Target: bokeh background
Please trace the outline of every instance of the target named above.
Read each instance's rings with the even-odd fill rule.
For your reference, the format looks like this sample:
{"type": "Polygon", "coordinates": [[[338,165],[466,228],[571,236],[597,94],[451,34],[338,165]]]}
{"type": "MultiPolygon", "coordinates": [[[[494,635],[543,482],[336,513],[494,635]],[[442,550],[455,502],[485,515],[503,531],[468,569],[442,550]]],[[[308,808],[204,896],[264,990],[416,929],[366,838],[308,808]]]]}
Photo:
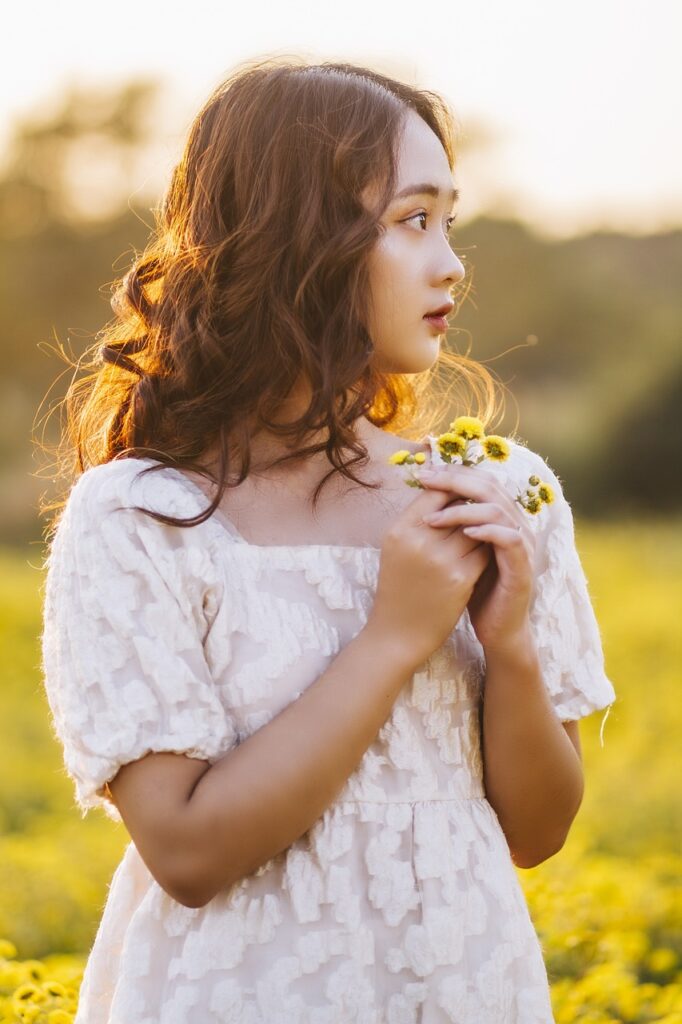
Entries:
{"type": "Polygon", "coordinates": [[[68,1024],[75,1010],[83,963],[96,932],[109,881],[129,836],[98,811],[81,820],[51,727],[41,681],[39,645],[44,552],[39,500],[52,493],[50,447],[59,437],[60,404],[73,372],[64,355],[75,361],[110,317],[110,286],[147,242],[157,205],[196,109],[236,62],[273,53],[361,62],[446,95],[460,120],[460,149],[456,175],[462,198],[453,246],[464,256],[471,287],[446,343],[485,362],[507,386],[509,397],[499,432],[515,432],[548,461],[564,483],[618,701],[605,721],[600,713],[580,722],[587,792],[567,844],[551,861],[519,874],[545,952],[557,1023],[682,1022],[682,817],[680,809],[680,472],[682,216],[682,76],[679,58],[682,6],[665,0],[578,0],[562,6],[532,0],[411,4],[349,0],[340,7],[266,0],[253,10],[196,0],[189,8],[121,0],[112,8],[74,2],[16,6],[3,14],[6,46],[0,69],[0,486],[0,627],[4,676],[0,694],[0,924],[0,1020],[68,1024]]]}

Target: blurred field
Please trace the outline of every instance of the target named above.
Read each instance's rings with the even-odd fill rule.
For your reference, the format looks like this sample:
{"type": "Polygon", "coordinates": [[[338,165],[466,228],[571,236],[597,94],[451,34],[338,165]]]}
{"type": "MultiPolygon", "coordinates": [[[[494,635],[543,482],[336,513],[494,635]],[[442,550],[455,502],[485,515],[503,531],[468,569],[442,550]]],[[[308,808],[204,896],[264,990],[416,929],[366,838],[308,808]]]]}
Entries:
{"type": "MultiPolygon", "coordinates": [[[[604,725],[602,747],[599,735],[604,712],[580,722],[586,785],[584,802],[563,851],[535,869],[518,872],[545,952],[557,1024],[617,1024],[621,1022],[682,1024],[682,818],[679,795],[682,704],[679,693],[682,534],[679,520],[589,523],[576,520],[576,534],[604,642],[607,669],[618,698],[604,725]]],[[[128,841],[127,833],[100,813],[82,820],[73,800],[72,784],[62,768],[61,749],[53,738],[40,676],[41,549],[37,546],[24,554],[0,548],[0,630],[5,668],[0,704],[0,741],[6,767],[0,779],[0,1022],[34,1021],[38,1024],[69,1024],[75,1010],[84,960],[95,934],[111,877],[128,841]]]]}

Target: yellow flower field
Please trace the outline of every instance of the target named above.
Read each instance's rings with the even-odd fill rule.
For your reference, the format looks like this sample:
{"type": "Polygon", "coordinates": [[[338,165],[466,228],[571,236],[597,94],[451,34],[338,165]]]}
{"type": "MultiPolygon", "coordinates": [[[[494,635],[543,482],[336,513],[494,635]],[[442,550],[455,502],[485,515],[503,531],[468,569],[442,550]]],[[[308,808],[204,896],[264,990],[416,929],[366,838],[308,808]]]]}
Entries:
{"type": "MultiPolygon", "coordinates": [[[[517,869],[545,955],[557,1024],[682,1024],[682,819],[679,796],[679,739],[681,731],[679,610],[682,542],[679,522],[577,523],[575,532],[604,641],[607,671],[618,696],[600,735],[603,713],[598,712],[580,722],[586,783],[584,800],[566,845],[556,856],[532,870],[517,869]]],[[[124,828],[97,812],[82,820],[73,800],[72,785],[62,768],[61,749],[51,734],[47,706],[40,683],[39,650],[41,555],[37,548],[26,554],[0,550],[0,626],[6,670],[0,697],[0,741],[5,766],[0,783],[0,1023],[68,1024],[74,1017],[85,958],[96,931],[111,876],[129,839],[124,828]]]]}

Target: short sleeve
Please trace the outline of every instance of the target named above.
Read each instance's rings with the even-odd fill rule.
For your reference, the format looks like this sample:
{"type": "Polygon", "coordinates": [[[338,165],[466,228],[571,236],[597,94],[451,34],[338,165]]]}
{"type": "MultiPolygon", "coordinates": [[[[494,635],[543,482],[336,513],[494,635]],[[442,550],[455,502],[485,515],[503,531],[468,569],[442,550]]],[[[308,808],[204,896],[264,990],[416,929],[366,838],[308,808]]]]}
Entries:
{"type": "Polygon", "coordinates": [[[556,714],[561,721],[576,720],[611,705],[615,699],[615,690],[605,671],[601,637],[586,578],[576,546],[572,510],[564,494],[561,482],[543,459],[535,453],[527,451],[528,475],[535,474],[551,485],[555,501],[544,506],[532,519],[536,521],[535,580],[530,615],[531,628],[536,643],[545,683],[556,714]]]}
{"type": "MultiPolygon", "coordinates": [[[[204,654],[204,643],[211,624],[211,611],[220,600],[220,581],[202,524],[191,528],[167,525],[130,506],[162,509],[145,500],[145,493],[159,495],[170,484],[158,474],[147,474],[143,485],[133,486],[143,460],[121,460],[86,470],[71,490],[48,551],[43,603],[42,670],[56,738],[62,744],[66,771],[75,784],[76,799],[85,816],[89,808],[102,805],[109,817],[120,822],[119,812],[101,791],[122,766],[152,752],[172,752],[213,762],[237,744],[236,728],[221,702],[204,654]]],[[[171,500],[162,507],[169,515],[183,518],[198,512],[171,500]]]]}

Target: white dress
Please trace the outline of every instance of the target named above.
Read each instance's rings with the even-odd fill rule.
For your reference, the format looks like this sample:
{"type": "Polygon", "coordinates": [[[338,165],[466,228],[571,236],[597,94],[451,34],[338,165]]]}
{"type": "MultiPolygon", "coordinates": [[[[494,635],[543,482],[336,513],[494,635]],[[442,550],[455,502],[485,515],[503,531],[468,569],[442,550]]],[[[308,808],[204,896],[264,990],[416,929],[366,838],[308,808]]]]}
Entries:
{"type": "MultiPolygon", "coordinates": [[[[199,908],[185,908],[159,887],[131,841],[114,875],[83,979],[76,1024],[527,1024],[553,1023],[546,967],[504,834],[483,788],[478,705],[485,672],[484,656],[465,611],[445,644],[422,664],[399,694],[390,716],[335,802],[293,846],[199,908]]],[[[151,459],[125,459],[90,468],[74,484],[48,556],[42,642],[44,680],[57,738],[83,815],[99,805],[117,822],[121,816],[101,791],[121,766],[151,752],[172,751],[214,763],[298,697],[362,628],[374,600],[380,549],[339,545],[259,546],[247,542],[221,512],[196,528],[170,527],[128,507],[136,504],[183,518],[205,509],[208,500],[190,478],[172,467],[135,479],[151,459]]],[[[572,513],[556,477],[539,455],[516,443],[507,462],[485,465],[513,487],[534,472],[554,486],[556,500],[531,519],[538,534],[532,624],[550,700],[560,721],[579,719],[614,702],[615,692],[604,671],[600,636],[574,540],[572,513]]]]}

